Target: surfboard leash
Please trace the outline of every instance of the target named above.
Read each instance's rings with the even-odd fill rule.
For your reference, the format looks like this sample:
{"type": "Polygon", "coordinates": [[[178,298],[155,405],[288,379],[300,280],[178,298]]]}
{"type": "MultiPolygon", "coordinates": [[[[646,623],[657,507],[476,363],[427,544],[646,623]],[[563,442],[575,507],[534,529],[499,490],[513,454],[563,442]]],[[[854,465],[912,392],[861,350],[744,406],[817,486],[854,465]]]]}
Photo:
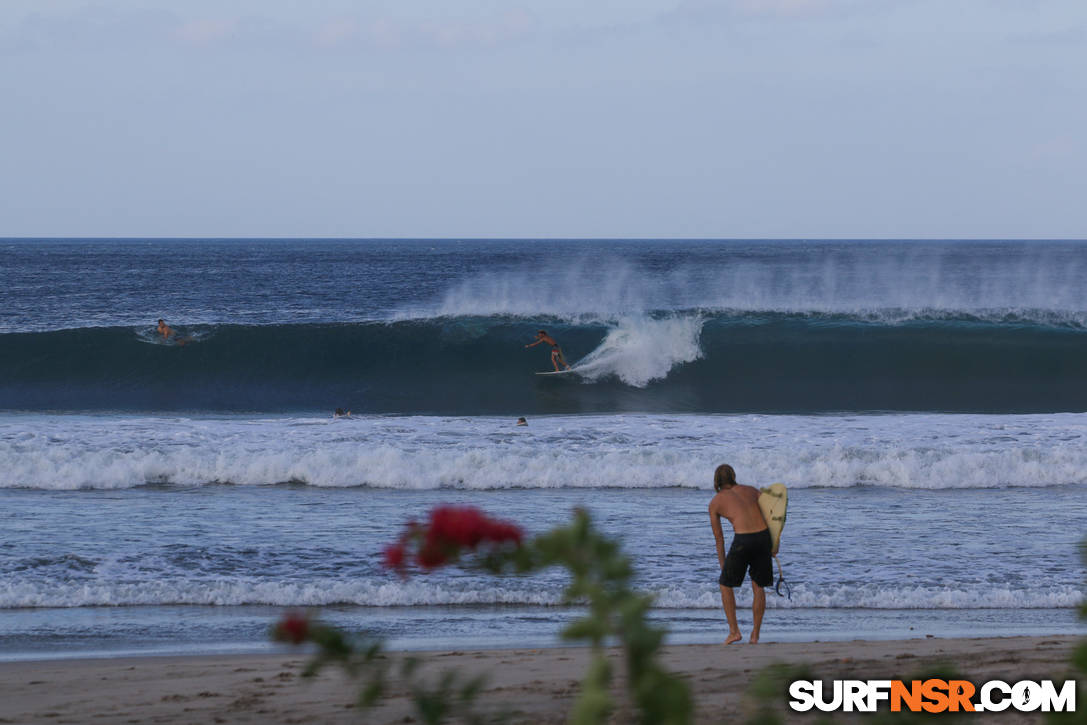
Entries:
{"type": "Polygon", "coordinates": [[[786,596],[791,602],[791,588],[785,580],[783,575],[782,568],[780,561],[776,555],[773,556],[774,560],[777,565],[778,571],[778,578],[775,587],[775,592],[780,596],[786,596]],[[784,595],[781,590],[784,585],[785,591],[784,595]]]}

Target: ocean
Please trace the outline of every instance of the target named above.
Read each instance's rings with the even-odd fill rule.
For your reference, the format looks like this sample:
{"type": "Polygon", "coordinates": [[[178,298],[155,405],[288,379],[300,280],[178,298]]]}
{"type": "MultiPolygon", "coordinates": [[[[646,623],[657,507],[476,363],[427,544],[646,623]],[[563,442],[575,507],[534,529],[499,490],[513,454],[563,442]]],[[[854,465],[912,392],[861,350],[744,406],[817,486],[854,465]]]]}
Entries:
{"type": "MultiPolygon", "coordinates": [[[[889,241],[417,240],[7,240],[0,240],[0,512],[0,659],[268,650],[267,628],[286,607],[313,607],[328,621],[383,636],[391,646],[410,649],[556,645],[559,626],[577,613],[561,604],[562,572],[498,578],[464,567],[401,578],[381,568],[380,553],[408,520],[441,503],[469,504],[537,533],[567,521],[574,507],[588,508],[600,529],[621,538],[643,589],[656,595],[653,615],[677,642],[715,642],[726,634],[707,510],[715,465],[732,463],[741,483],[789,485],[790,507],[780,553],[789,596],[769,595],[763,641],[1084,632],[1074,609],[1084,598],[1085,569],[1077,551],[1087,526],[1087,244],[1063,242],[889,241]],[[539,328],[555,336],[578,373],[553,377],[546,344],[526,349],[539,328]],[[161,316],[185,343],[164,343],[154,332],[161,316]]],[[[741,629],[750,629],[750,589],[739,591],[741,629]]]]}

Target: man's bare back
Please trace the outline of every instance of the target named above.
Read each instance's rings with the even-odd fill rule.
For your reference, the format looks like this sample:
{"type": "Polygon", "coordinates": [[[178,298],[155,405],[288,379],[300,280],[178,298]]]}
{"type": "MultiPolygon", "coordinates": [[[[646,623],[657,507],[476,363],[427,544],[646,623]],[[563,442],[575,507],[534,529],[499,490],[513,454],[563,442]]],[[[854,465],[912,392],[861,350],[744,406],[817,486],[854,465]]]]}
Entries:
{"type": "Polygon", "coordinates": [[[758,505],[759,490],[751,486],[738,484],[730,488],[718,492],[710,502],[710,513],[729,520],[736,534],[755,533],[767,528],[766,522],[758,505]]]}

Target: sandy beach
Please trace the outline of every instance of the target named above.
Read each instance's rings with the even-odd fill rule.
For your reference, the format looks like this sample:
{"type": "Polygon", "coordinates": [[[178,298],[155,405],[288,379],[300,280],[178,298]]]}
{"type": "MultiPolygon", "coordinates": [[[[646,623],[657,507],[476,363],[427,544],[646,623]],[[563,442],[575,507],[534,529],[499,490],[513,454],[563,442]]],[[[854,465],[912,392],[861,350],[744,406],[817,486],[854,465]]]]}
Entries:
{"type": "MultiPolygon", "coordinates": [[[[69,660],[0,663],[0,723],[413,723],[405,691],[394,681],[392,696],[376,709],[361,713],[353,704],[357,688],[347,685],[341,674],[331,670],[305,682],[298,676],[307,659],[300,653],[287,651],[281,654],[192,656],[69,660]]],[[[744,689],[759,670],[773,663],[807,664],[821,677],[907,677],[950,667],[970,680],[1066,678],[1069,656],[1077,638],[1068,636],[791,643],[764,643],[756,646],[678,645],[665,648],[664,661],[670,669],[682,673],[694,690],[700,724],[726,721],[745,713],[744,689]]],[[[515,723],[561,723],[575,696],[589,653],[583,648],[435,652],[425,654],[429,671],[457,668],[466,673],[489,673],[482,701],[489,708],[511,712],[515,723]]],[[[1042,717],[1000,713],[1000,723],[1040,721],[1042,717]]],[[[979,715],[970,719],[983,721],[993,716],[979,715]]],[[[621,711],[615,721],[627,720],[621,711]]]]}

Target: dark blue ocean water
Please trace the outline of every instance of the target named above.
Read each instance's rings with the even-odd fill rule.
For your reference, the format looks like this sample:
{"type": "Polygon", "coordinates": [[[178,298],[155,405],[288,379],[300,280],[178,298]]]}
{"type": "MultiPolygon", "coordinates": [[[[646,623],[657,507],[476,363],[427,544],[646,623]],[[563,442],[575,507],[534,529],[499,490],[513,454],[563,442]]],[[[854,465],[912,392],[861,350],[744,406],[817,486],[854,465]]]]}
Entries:
{"type": "Polygon", "coordinates": [[[310,412],[341,407],[369,413],[492,414],[564,414],[594,412],[825,412],[848,411],[1042,412],[1087,411],[1087,245],[1072,243],[889,242],[415,241],[101,241],[0,242],[0,410],[250,412],[310,412]],[[579,373],[559,379],[532,375],[552,368],[546,347],[524,348],[544,326],[558,339],[579,373]],[[163,316],[187,345],[161,344],[152,327],[163,316]]]}
{"type": "Polygon", "coordinates": [[[723,632],[706,507],[714,466],[731,461],[744,483],[786,482],[793,496],[781,553],[794,598],[773,600],[763,638],[788,639],[1077,631],[1074,607],[1085,591],[1077,548],[1087,525],[1087,244],[1034,242],[382,241],[0,240],[0,510],[7,515],[0,543],[0,657],[260,648],[267,621],[285,606],[320,606],[336,621],[381,633],[406,647],[547,642],[572,612],[557,605],[563,581],[557,573],[502,581],[465,569],[404,581],[377,566],[377,556],[407,518],[443,501],[471,504],[540,532],[583,505],[632,552],[641,586],[657,595],[656,616],[682,641],[716,641],[723,632]],[[542,327],[556,336],[577,372],[548,378],[549,350],[524,347],[542,327]],[[164,317],[186,344],[156,338],[154,323],[164,317]],[[351,418],[331,418],[336,406],[353,410],[351,418]]]}

